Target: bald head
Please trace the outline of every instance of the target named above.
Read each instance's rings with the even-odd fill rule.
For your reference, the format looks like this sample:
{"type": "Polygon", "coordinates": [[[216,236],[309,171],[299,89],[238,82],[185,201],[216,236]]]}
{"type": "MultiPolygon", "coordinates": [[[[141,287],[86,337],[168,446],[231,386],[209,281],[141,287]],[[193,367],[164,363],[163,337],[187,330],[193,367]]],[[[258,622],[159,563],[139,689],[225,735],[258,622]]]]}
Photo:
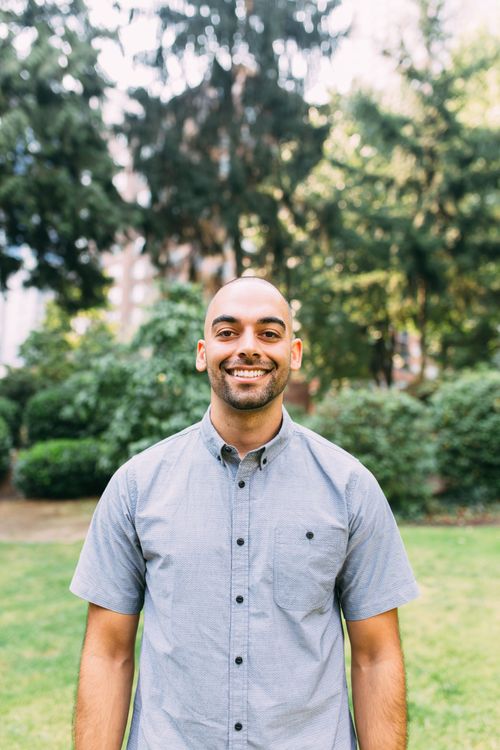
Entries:
{"type": "Polygon", "coordinates": [[[205,319],[205,337],[219,311],[223,310],[225,305],[230,306],[234,303],[244,301],[249,308],[265,305],[275,307],[276,315],[271,317],[280,317],[283,321],[291,339],[293,335],[292,312],[288,302],[274,284],[262,278],[249,276],[236,278],[226,283],[214,296],[208,306],[205,319]]]}
{"type": "Polygon", "coordinates": [[[293,337],[292,317],[289,305],[277,288],[269,282],[255,277],[243,277],[230,282],[220,289],[209,304],[205,322],[205,338],[198,341],[197,348],[196,366],[199,372],[207,371],[212,393],[211,408],[218,410],[227,410],[228,415],[267,408],[276,408],[280,416],[284,390],[292,370],[300,369],[302,354],[302,341],[293,337]]]}

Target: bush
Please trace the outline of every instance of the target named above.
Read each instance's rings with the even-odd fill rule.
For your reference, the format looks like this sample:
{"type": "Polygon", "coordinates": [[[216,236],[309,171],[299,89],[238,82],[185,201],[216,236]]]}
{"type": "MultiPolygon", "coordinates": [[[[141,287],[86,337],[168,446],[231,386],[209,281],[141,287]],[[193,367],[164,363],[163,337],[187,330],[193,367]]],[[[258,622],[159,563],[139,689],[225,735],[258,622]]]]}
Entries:
{"type": "Polygon", "coordinates": [[[0,380],[0,396],[14,402],[19,406],[20,410],[23,410],[27,402],[40,388],[40,384],[36,376],[26,367],[17,368],[7,367],[7,372],[0,380]]]}
{"type": "Polygon", "coordinates": [[[430,496],[429,477],[433,469],[433,457],[430,426],[425,407],[408,395],[393,391],[346,390],[335,396],[328,396],[318,406],[316,414],[309,421],[309,426],[359,459],[376,476],[392,507],[406,514],[414,514],[424,509],[430,496]]]}
{"type": "Polygon", "coordinates": [[[446,483],[448,492],[457,500],[471,503],[500,500],[500,467],[499,456],[500,434],[500,372],[485,371],[464,375],[452,383],[444,384],[432,398],[432,416],[436,437],[438,470],[446,483]]]}
{"type": "Polygon", "coordinates": [[[196,372],[193,365],[193,372],[189,374],[170,368],[168,360],[153,357],[149,359],[139,357],[135,362],[130,363],[128,382],[121,396],[120,404],[114,413],[107,430],[102,436],[104,447],[101,464],[111,473],[132,455],[200,420],[207,408],[210,398],[210,390],[206,377],[196,372]]]}
{"type": "Polygon", "coordinates": [[[101,493],[110,477],[97,466],[102,448],[98,441],[91,438],[77,440],[55,440],[39,443],[27,450],[20,452],[14,471],[14,485],[27,497],[55,499],[66,499],[97,495],[101,493]]]}
{"type": "Polygon", "coordinates": [[[74,374],[63,383],[43,390],[33,396],[27,404],[25,418],[30,443],[60,438],[78,438],[98,435],[107,428],[119,403],[127,381],[128,372],[126,364],[117,359],[112,354],[92,364],[92,369],[74,374]]]}
{"type": "Polygon", "coordinates": [[[105,446],[102,463],[111,472],[132,455],[154,443],[179,431],[201,419],[210,401],[210,390],[206,375],[200,375],[195,368],[196,341],[203,335],[204,307],[200,288],[191,285],[175,283],[167,289],[167,297],[156,303],[147,322],[140,328],[131,345],[131,357],[128,367],[126,381],[121,391],[120,400],[103,438],[105,446]]]}
{"type": "Polygon", "coordinates": [[[0,417],[0,477],[4,476],[8,469],[10,464],[10,451],[12,446],[10,430],[5,420],[0,417]]]}
{"type": "Polygon", "coordinates": [[[44,389],[34,395],[27,403],[25,413],[25,420],[30,444],[42,441],[63,438],[76,438],[86,436],[88,428],[89,415],[81,410],[79,411],[72,408],[72,404],[78,393],[77,383],[69,384],[65,383],[60,385],[44,389]]]}
{"type": "Polygon", "coordinates": [[[89,436],[100,434],[107,429],[114,414],[121,402],[129,379],[130,363],[115,352],[104,356],[93,362],[90,370],[73,375],[65,385],[74,395],[65,408],[65,414],[72,417],[76,421],[87,424],[85,434],[89,436]]]}
{"type": "Polygon", "coordinates": [[[3,419],[7,425],[13,442],[18,445],[19,430],[20,428],[20,415],[21,411],[17,403],[11,400],[0,396],[0,419],[3,419]]]}

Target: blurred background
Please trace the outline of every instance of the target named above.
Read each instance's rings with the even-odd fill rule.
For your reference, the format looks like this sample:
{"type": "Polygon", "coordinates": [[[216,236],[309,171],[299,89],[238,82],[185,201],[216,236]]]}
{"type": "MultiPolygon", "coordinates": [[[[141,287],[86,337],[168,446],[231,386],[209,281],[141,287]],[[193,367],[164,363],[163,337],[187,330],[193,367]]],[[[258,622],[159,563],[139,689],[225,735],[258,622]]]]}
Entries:
{"type": "Polygon", "coordinates": [[[376,474],[402,526],[426,595],[405,626],[413,653],[412,750],[497,749],[491,699],[470,694],[480,662],[483,684],[490,680],[489,621],[472,621],[471,601],[487,613],[494,583],[486,574],[498,549],[500,402],[499,341],[500,5],[489,0],[125,0],[2,0],[0,15],[0,541],[2,593],[13,605],[4,622],[4,668],[21,670],[1,702],[0,745],[11,748],[69,747],[71,705],[83,611],[67,601],[66,586],[95,502],[114,470],[134,453],[200,419],[210,399],[207,380],[194,371],[194,354],[207,300],[225,282],[243,273],[273,280],[291,302],[296,332],[305,342],[304,367],[288,385],[286,401],[292,416],[355,454],[376,474]],[[431,639],[449,658],[437,668],[432,646],[421,641],[431,606],[440,622],[431,639]],[[28,646],[12,648],[21,621],[28,646]],[[469,650],[461,648],[467,622],[469,650]],[[58,590],[52,611],[46,602],[58,590]]]}
{"type": "MultiPolygon", "coordinates": [[[[240,274],[263,275],[276,283],[292,303],[296,332],[305,340],[305,368],[290,384],[286,400],[295,415],[354,452],[378,474],[393,506],[411,516],[432,509],[432,498],[446,497],[470,507],[498,500],[499,477],[496,457],[499,339],[500,8],[489,0],[380,0],[340,0],[98,1],[4,0],[0,14],[0,303],[0,461],[5,475],[16,458],[11,448],[37,448],[21,454],[13,477],[18,491],[32,497],[79,496],[98,492],[112,471],[132,454],[200,418],[208,400],[207,383],[193,371],[193,353],[207,299],[226,281],[240,274]],[[54,475],[62,447],[52,440],[83,440],[92,471],[54,475]],[[43,485],[35,458],[52,466],[43,485]],[[93,485],[81,485],[85,475],[94,476],[93,485]]],[[[80,443],[64,443],[64,455],[83,455],[80,443]]]]}

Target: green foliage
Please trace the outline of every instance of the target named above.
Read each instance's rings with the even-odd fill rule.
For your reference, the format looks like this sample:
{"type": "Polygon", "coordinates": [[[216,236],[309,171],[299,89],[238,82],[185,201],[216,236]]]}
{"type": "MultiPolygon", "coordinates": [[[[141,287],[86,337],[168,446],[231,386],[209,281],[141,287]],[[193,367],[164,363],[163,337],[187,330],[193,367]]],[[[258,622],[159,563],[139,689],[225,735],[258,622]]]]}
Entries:
{"type": "Polygon", "coordinates": [[[205,377],[194,372],[183,374],[170,369],[167,362],[154,359],[139,359],[130,368],[128,381],[119,405],[114,414],[108,429],[103,435],[104,449],[102,465],[110,470],[114,470],[129,457],[158,441],[181,430],[200,419],[208,406],[210,395],[205,377]]]}
{"type": "Polygon", "coordinates": [[[104,322],[101,311],[89,311],[79,314],[75,319],[55,303],[48,303],[44,320],[39,328],[31,332],[20,348],[20,354],[24,363],[24,369],[33,375],[36,390],[63,382],[76,372],[88,370],[89,366],[112,353],[119,358],[126,349],[117,343],[109,326],[104,322]]]}
{"type": "Polygon", "coordinates": [[[98,495],[102,492],[111,475],[99,468],[99,459],[102,449],[99,442],[90,437],[78,440],[60,439],[40,443],[27,450],[20,452],[14,471],[14,484],[26,497],[54,499],[67,499],[98,495]]]}
{"type": "Polygon", "coordinates": [[[98,435],[105,431],[109,426],[115,412],[121,403],[130,374],[130,364],[125,357],[119,357],[116,353],[112,353],[90,362],[89,369],[84,372],[77,372],[64,384],[74,396],[66,405],[65,412],[69,417],[86,425],[85,435],[98,435]]]}
{"type": "Polygon", "coordinates": [[[338,40],[329,30],[330,17],[340,0],[325,0],[321,6],[311,0],[273,3],[263,0],[246,3],[235,0],[198,0],[185,5],[169,0],[158,7],[159,32],[157,49],[141,57],[156,73],[165,88],[156,87],[155,95],[141,88],[131,93],[137,107],[127,118],[126,128],[136,170],[145,177],[151,194],[150,206],[143,211],[143,227],[149,252],[160,266],[166,263],[165,238],[171,239],[174,246],[187,241],[191,246],[193,275],[200,254],[225,256],[230,249],[235,253],[238,274],[242,273],[245,248],[260,249],[262,263],[271,257],[275,270],[282,273],[290,239],[286,223],[279,219],[280,214],[289,210],[291,194],[319,160],[329,125],[310,121],[311,106],[304,100],[305,74],[296,73],[302,64],[310,73],[322,57],[332,54],[338,40]],[[182,72],[193,67],[193,56],[203,77],[199,84],[191,87],[182,72]],[[176,82],[185,88],[174,96],[167,71],[172,63],[180,71],[176,82]],[[263,237],[258,248],[255,242],[257,231],[263,237]]]}
{"type": "Polygon", "coordinates": [[[0,414],[0,479],[7,471],[10,464],[10,452],[12,445],[11,433],[5,420],[4,420],[0,414]]]}
{"type": "Polygon", "coordinates": [[[113,244],[116,232],[123,224],[122,203],[112,181],[116,170],[108,151],[101,110],[105,89],[109,85],[97,68],[98,44],[106,33],[91,26],[84,0],[69,0],[65,3],[3,0],[0,20],[4,33],[0,45],[0,262],[0,289],[6,289],[8,277],[23,265],[22,245],[30,247],[34,263],[25,267],[29,285],[52,289],[62,306],[71,311],[88,308],[104,301],[106,280],[99,265],[98,254],[113,244]]]}
{"type": "MultiPolygon", "coordinates": [[[[86,318],[86,328],[80,335],[72,328],[70,339],[72,347],[71,358],[73,369],[77,372],[85,371],[91,366],[109,358],[119,360],[126,354],[127,346],[119,343],[109,324],[102,319],[101,314],[95,311],[86,318]]],[[[83,315],[79,315],[80,320],[83,315]]]]}
{"type": "Polygon", "coordinates": [[[200,288],[187,284],[173,284],[165,290],[165,297],[152,309],[149,321],[139,330],[130,346],[118,345],[105,325],[98,319],[92,320],[85,333],[77,335],[71,319],[56,308],[50,308],[43,328],[30,336],[22,350],[28,365],[17,372],[31,373],[38,390],[28,401],[25,411],[25,422],[30,443],[59,438],[75,438],[102,435],[104,444],[102,464],[106,471],[114,469],[134,453],[200,419],[209,403],[209,389],[206,377],[195,372],[196,344],[203,332],[204,306],[200,288]]]}
{"type": "Polygon", "coordinates": [[[25,413],[25,421],[27,429],[29,442],[34,443],[43,440],[50,440],[65,437],[76,438],[86,434],[89,415],[80,413],[71,408],[71,402],[78,393],[78,387],[74,388],[65,383],[60,385],[44,389],[35,394],[27,403],[25,413]]]}
{"type": "Polygon", "coordinates": [[[500,497],[500,466],[498,449],[500,444],[500,373],[495,371],[464,374],[453,382],[444,384],[431,399],[434,428],[436,432],[437,460],[440,474],[446,480],[450,494],[455,498],[468,503],[482,501],[498,501],[500,497]]]}
{"type": "Polygon", "coordinates": [[[119,399],[124,377],[126,347],[116,341],[109,327],[102,319],[102,313],[89,311],[73,318],[52,302],[47,307],[45,319],[39,329],[32,331],[19,350],[25,362],[22,367],[10,369],[0,381],[0,394],[17,404],[17,423],[13,432],[14,440],[18,445],[21,424],[22,441],[26,438],[25,425],[28,429],[30,442],[61,437],[77,437],[97,434],[107,427],[113,411],[119,399]]]}
{"type": "Polygon", "coordinates": [[[430,427],[425,408],[416,400],[400,392],[376,390],[345,390],[335,395],[328,395],[318,406],[315,414],[310,421],[310,427],[355,456],[374,473],[392,506],[403,514],[413,514],[424,509],[431,493],[427,481],[433,467],[430,427]]]}
{"type": "Polygon", "coordinates": [[[210,396],[207,378],[195,371],[196,342],[203,334],[204,306],[199,288],[183,284],[173,284],[167,291],[167,297],[155,305],[148,322],[141,327],[132,344],[131,357],[127,364],[126,381],[121,389],[119,402],[107,429],[102,438],[106,449],[101,463],[109,470],[113,470],[133,454],[199,420],[208,406],[210,396]]]}
{"type": "Polygon", "coordinates": [[[194,362],[193,355],[195,354],[197,341],[203,336],[205,309],[201,286],[176,282],[165,288],[163,297],[150,311],[149,319],[142,325],[132,341],[132,352],[145,352],[147,356],[159,358],[168,362],[169,369],[177,369],[183,373],[190,374],[193,370],[194,362]]]}
{"type": "Polygon", "coordinates": [[[499,211],[498,190],[500,131],[490,115],[492,101],[484,96],[485,80],[495,74],[498,87],[498,40],[484,36],[481,45],[453,46],[444,31],[442,1],[417,0],[420,19],[411,48],[403,44],[386,54],[394,61],[400,82],[399,96],[389,97],[364,91],[333,99],[331,113],[332,131],[325,147],[325,159],[293,197],[304,220],[296,232],[292,294],[303,303],[298,315],[323,386],[335,379],[372,376],[376,382],[391,384],[397,331],[417,332],[422,349],[421,380],[429,357],[447,366],[471,366],[479,361],[491,363],[498,348],[500,276],[498,230],[499,211]]]}
{"type": "Polygon", "coordinates": [[[44,319],[40,327],[31,331],[20,347],[19,354],[23,361],[25,368],[32,373],[37,382],[37,390],[52,384],[61,382],[67,378],[73,370],[71,359],[72,346],[70,338],[72,332],[70,316],[57,305],[50,301],[46,308],[44,319]]]}
{"type": "MultiPolygon", "coordinates": [[[[300,321],[305,351],[304,369],[310,378],[319,378],[319,393],[326,392],[334,380],[338,383],[372,379],[379,385],[391,385],[393,380],[393,359],[396,349],[395,325],[398,318],[393,311],[394,304],[388,292],[401,284],[398,275],[381,269],[363,270],[363,262],[358,258],[359,265],[353,269],[354,273],[345,273],[341,261],[342,253],[338,252],[339,268],[327,265],[318,273],[311,270],[308,261],[295,274],[295,294],[300,297],[302,303],[298,316],[300,321]]],[[[367,259],[365,269],[372,268],[376,261],[367,259]]]]}
{"type": "Polygon", "coordinates": [[[76,372],[61,384],[40,391],[31,398],[26,407],[25,420],[30,443],[64,437],[73,438],[97,435],[105,430],[121,400],[129,375],[129,365],[114,355],[110,354],[90,363],[86,371],[76,372]]]}
{"type": "Polygon", "coordinates": [[[0,396],[16,403],[21,411],[23,410],[27,402],[36,391],[38,386],[36,376],[27,368],[22,367],[18,368],[8,367],[5,375],[0,380],[0,396]]]}
{"type": "Polygon", "coordinates": [[[18,444],[20,421],[20,410],[18,404],[11,400],[0,396],[0,417],[7,425],[11,437],[14,443],[18,444]]]}

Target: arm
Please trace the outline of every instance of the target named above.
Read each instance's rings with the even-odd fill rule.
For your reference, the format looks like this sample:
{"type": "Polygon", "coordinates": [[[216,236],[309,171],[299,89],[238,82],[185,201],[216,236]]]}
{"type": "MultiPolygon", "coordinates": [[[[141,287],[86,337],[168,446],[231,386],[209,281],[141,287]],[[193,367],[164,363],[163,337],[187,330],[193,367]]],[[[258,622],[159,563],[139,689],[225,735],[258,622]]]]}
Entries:
{"type": "Polygon", "coordinates": [[[398,625],[397,608],[376,616],[358,621],[346,621],[352,654],[351,675],[355,722],[361,750],[405,750],[407,745],[405,674],[398,625]]]}
{"type": "Polygon", "coordinates": [[[139,615],[123,615],[90,603],[89,607],[86,633],[83,645],[74,722],[74,750],[120,750],[127,722],[134,670],[134,648],[139,615]]]}

